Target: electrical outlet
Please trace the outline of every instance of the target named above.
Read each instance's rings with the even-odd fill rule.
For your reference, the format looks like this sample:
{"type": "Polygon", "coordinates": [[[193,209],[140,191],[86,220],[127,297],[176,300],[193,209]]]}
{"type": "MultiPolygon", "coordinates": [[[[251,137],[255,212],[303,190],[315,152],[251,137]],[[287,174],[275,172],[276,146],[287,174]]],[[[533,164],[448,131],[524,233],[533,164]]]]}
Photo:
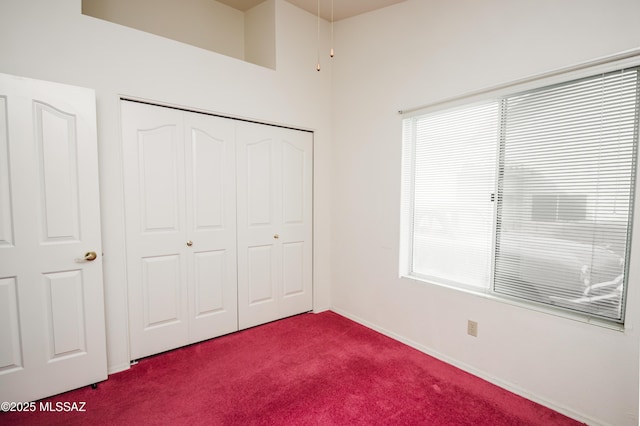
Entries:
{"type": "Polygon", "coordinates": [[[476,321],[468,320],[468,324],[467,331],[468,335],[475,337],[477,337],[478,333],[478,324],[476,321]]]}

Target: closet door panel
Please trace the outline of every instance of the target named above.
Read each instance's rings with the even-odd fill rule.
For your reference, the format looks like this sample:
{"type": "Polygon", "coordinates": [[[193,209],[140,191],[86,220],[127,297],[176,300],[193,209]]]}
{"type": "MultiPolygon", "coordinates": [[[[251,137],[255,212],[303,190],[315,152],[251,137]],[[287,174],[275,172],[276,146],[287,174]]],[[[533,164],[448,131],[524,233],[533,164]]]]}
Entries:
{"type": "Polygon", "coordinates": [[[176,233],[181,231],[180,217],[179,212],[182,199],[178,186],[181,180],[179,176],[182,171],[182,167],[178,162],[181,157],[180,152],[182,148],[177,133],[177,125],[165,125],[157,128],[139,130],[138,139],[138,174],[141,214],[141,231],[146,234],[154,233],[159,234],[176,233]]]}
{"type": "Polygon", "coordinates": [[[275,320],[279,317],[279,298],[281,279],[280,253],[276,245],[278,241],[279,206],[278,176],[279,144],[270,127],[251,123],[239,123],[237,135],[237,156],[238,248],[238,292],[239,328],[245,328],[275,320]]]}
{"type": "MultiPolygon", "coordinates": [[[[273,262],[274,252],[272,244],[263,246],[257,246],[249,247],[247,251],[247,274],[248,302],[249,306],[257,308],[258,304],[264,306],[268,304],[272,305],[277,302],[275,295],[275,282],[273,274],[273,262]]],[[[265,310],[268,308],[261,308],[265,310]]]]}
{"type": "Polygon", "coordinates": [[[201,114],[184,112],[184,123],[186,172],[187,222],[186,239],[187,243],[189,307],[189,339],[191,343],[237,331],[236,207],[235,150],[235,124],[233,120],[201,114]]]}
{"type": "Polygon", "coordinates": [[[131,359],[136,359],[188,344],[188,310],[186,284],[187,276],[185,235],[186,231],[184,145],[182,129],[182,112],[129,101],[122,101],[123,163],[125,194],[125,211],[131,359]]]}
{"type": "Polygon", "coordinates": [[[258,139],[254,142],[247,144],[244,154],[246,157],[246,168],[244,177],[246,178],[247,216],[247,225],[250,229],[258,231],[262,228],[266,229],[267,227],[275,225],[274,220],[275,211],[274,210],[276,200],[274,200],[273,180],[275,176],[275,141],[271,138],[258,139]]]}
{"type": "Polygon", "coordinates": [[[286,298],[296,296],[304,292],[304,262],[305,246],[304,242],[292,242],[283,244],[283,296],[286,298]]]}
{"type": "Polygon", "coordinates": [[[194,298],[195,304],[195,308],[193,312],[195,318],[200,318],[211,315],[214,315],[225,310],[224,296],[226,292],[225,289],[225,266],[227,254],[225,250],[214,250],[216,251],[200,252],[194,253],[194,281],[195,293],[194,298]]]}
{"type": "Polygon", "coordinates": [[[305,202],[307,199],[305,192],[306,189],[304,180],[305,176],[305,168],[307,165],[305,161],[306,154],[304,150],[288,141],[285,141],[282,146],[282,162],[283,220],[283,224],[288,225],[299,225],[304,224],[305,218],[305,202]]]}
{"type": "Polygon", "coordinates": [[[191,142],[189,154],[191,159],[191,173],[192,181],[190,186],[192,190],[191,209],[193,216],[192,227],[196,230],[223,228],[229,219],[225,214],[225,184],[229,177],[225,173],[225,164],[228,141],[211,136],[201,128],[191,127],[187,134],[191,142]]]}
{"type": "Polygon", "coordinates": [[[312,141],[310,133],[263,125],[239,122],[237,135],[238,217],[238,265],[239,325],[241,329],[311,310],[312,306],[311,259],[311,237],[312,141]]]}
{"type": "Polygon", "coordinates": [[[181,313],[180,304],[181,297],[180,278],[181,274],[180,267],[180,257],[175,255],[159,256],[141,258],[144,323],[144,330],[150,330],[154,328],[167,326],[179,322],[181,313]]]}
{"type": "Polygon", "coordinates": [[[280,241],[282,253],[282,299],[280,303],[280,315],[284,317],[307,311],[312,309],[312,188],[313,141],[311,133],[286,129],[280,129],[279,136],[281,143],[281,166],[280,170],[282,198],[282,221],[280,227],[280,241]]]}

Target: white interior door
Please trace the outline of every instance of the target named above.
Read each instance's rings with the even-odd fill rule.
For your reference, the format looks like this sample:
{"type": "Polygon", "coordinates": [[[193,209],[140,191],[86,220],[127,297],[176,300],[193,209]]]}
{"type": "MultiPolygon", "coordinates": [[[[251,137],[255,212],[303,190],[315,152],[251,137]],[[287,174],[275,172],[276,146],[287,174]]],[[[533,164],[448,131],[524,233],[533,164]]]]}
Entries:
{"type": "Polygon", "coordinates": [[[100,225],[95,108],[95,96],[92,90],[4,75],[0,76],[0,401],[30,401],[101,381],[107,378],[100,225]],[[85,253],[95,252],[85,259],[85,253]]]}
{"type": "Polygon", "coordinates": [[[312,133],[250,123],[239,123],[237,133],[238,267],[238,292],[239,326],[242,329],[311,310],[312,306],[312,133]]]}
{"type": "Polygon", "coordinates": [[[237,330],[235,218],[235,156],[233,148],[234,127],[232,122],[215,117],[128,101],[122,101],[123,155],[125,191],[131,358],[136,359],[237,330]]]}

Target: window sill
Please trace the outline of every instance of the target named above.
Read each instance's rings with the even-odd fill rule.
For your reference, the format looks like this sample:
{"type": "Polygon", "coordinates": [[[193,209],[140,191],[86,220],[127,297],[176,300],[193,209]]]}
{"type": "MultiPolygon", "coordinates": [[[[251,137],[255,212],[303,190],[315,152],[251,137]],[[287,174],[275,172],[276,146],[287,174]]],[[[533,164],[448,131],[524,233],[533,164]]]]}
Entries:
{"type": "Polygon", "coordinates": [[[492,293],[488,290],[478,289],[480,288],[462,287],[456,285],[436,282],[427,278],[419,276],[407,274],[402,274],[399,278],[415,281],[456,291],[461,292],[496,302],[506,304],[568,320],[584,323],[619,332],[624,332],[626,329],[624,324],[565,310],[528,301],[515,299],[492,293]]]}

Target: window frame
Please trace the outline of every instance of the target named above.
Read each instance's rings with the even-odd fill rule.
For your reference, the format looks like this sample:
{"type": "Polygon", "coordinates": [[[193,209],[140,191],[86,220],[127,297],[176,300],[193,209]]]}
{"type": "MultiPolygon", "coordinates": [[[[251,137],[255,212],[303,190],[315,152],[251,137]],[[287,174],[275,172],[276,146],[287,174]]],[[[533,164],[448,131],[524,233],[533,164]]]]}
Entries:
{"type": "MultiPolygon", "coordinates": [[[[493,289],[495,258],[497,208],[495,203],[493,208],[494,228],[492,235],[490,284],[485,288],[473,287],[433,280],[412,272],[414,222],[413,218],[414,206],[416,147],[414,142],[407,150],[406,141],[407,123],[411,123],[411,140],[415,142],[415,121],[407,119],[453,109],[491,102],[500,102],[506,97],[555,85],[559,85],[598,74],[640,66],[640,48],[608,57],[516,81],[511,82],[406,111],[399,111],[402,124],[402,154],[399,276],[403,279],[408,279],[472,294],[493,300],[552,315],[624,331],[626,305],[628,288],[632,281],[630,276],[631,250],[634,223],[639,170],[633,173],[629,228],[627,239],[628,260],[624,266],[626,280],[622,302],[623,313],[621,320],[608,319],[585,313],[568,310],[511,296],[495,293],[493,289]]],[[[640,149],[640,141],[636,141],[635,162],[640,167],[638,157],[640,149]]],[[[494,195],[498,193],[499,178],[496,172],[494,195]]],[[[501,142],[497,140],[496,147],[499,156],[501,142]]],[[[497,170],[501,161],[496,161],[497,170]]]]}

